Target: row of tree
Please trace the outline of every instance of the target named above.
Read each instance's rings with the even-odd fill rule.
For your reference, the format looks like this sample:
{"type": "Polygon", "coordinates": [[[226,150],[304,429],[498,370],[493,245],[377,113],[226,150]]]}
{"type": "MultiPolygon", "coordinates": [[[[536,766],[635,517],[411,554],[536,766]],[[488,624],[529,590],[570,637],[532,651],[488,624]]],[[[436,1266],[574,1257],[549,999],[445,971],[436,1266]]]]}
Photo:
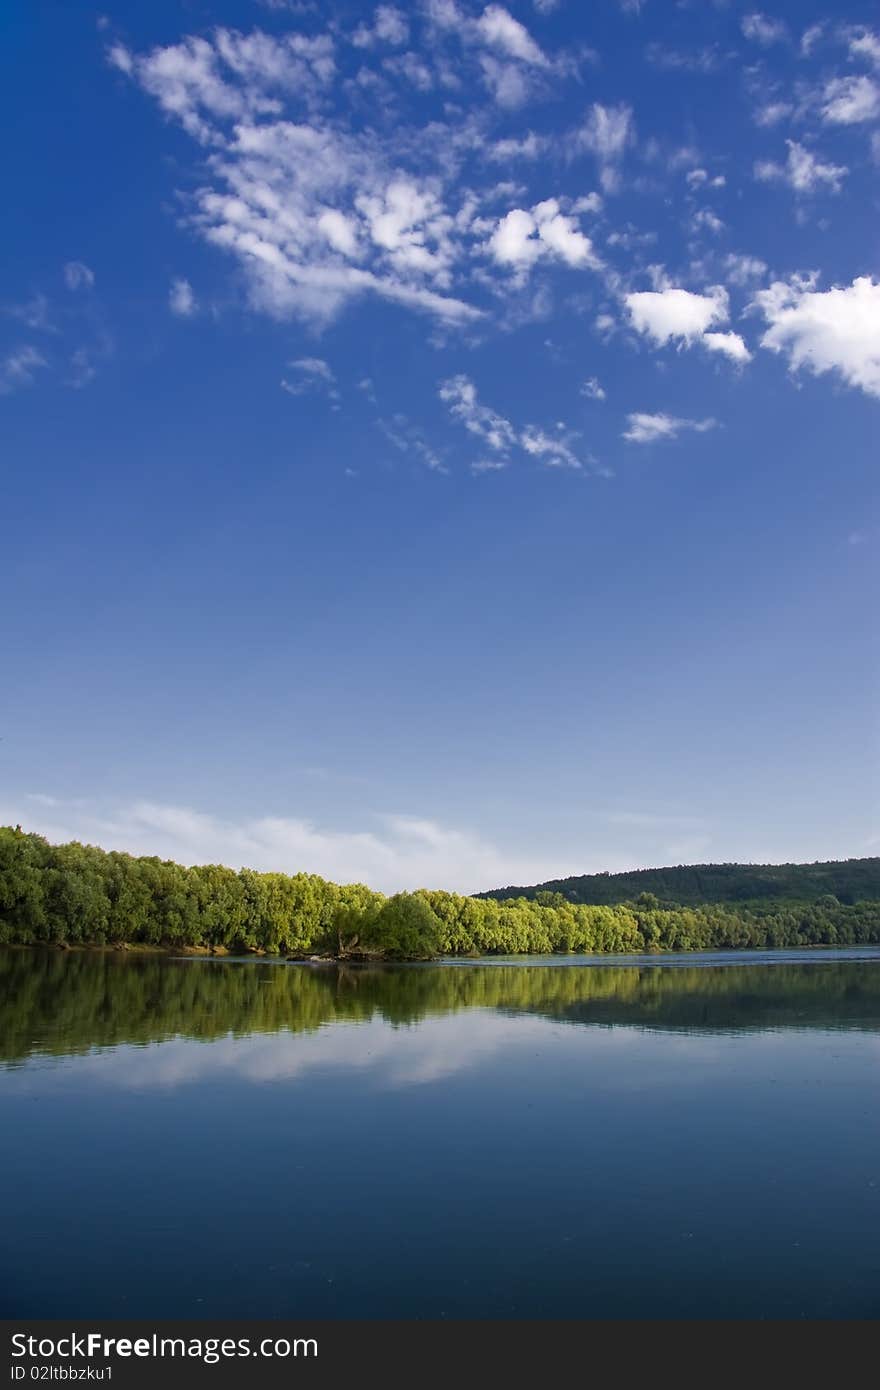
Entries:
{"type": "Polygon", "coordinates": [[[270,954],[382,955],[391,959],[426,959],[439,955],[484,955],[567,952],[592,953],[862,944],[880,942],[880,901],[841,904],[832,894],[804,904],[664,906],[655,896],[643,892],[634,902],[611,905],[574,904],[557,892],[506,900],[471,898],[439,890],[384,896],[358,884],[340,886],[310,874],[260,873],[214,865],[189,868],[153,857],[137,857],[74,843],[57,846],[18,828],[0,828],[0,944],[103,945],[132,944],[225,951],[257,950],[270,954]]]}

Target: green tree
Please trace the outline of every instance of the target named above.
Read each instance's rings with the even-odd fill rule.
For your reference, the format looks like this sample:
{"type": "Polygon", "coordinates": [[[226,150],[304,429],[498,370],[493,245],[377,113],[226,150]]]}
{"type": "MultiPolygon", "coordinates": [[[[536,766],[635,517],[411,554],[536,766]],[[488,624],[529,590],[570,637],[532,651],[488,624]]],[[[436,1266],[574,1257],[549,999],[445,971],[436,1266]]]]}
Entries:
{"type": "Polygon", "coordinates": [[[389,959],[422,960],[436,957],[443,927],[440,920],[424,897],[416,893],[399,893],[388,899],[374,916],[364,919],[364,934],[361,939],[372,949],[380,949],[389,959]]]}

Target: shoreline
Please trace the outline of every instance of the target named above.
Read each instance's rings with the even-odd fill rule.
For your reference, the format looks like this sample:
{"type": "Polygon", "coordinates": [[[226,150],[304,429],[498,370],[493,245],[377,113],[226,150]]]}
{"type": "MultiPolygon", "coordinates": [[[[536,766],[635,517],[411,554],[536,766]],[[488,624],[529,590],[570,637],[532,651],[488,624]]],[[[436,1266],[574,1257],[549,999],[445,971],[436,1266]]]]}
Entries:
{"type": "Polygon", "coordinates": [[[302,965],[348,965],[358,966],[411,964],[432,965],[524,960],[571,960],[580,957],[617,959],[624,957],[634,959],[682,959],[696,956],[750,954],[769,956],[782,956],[796,952],[820,953],[880,949],[880,943],[805,943],[781,946],[732,946],[720,945],[696,948],[645,947],[637,950],[522,952],[440,954],[433,957],[393,957],[375,953],[309,954],[288,955],[245,946],[234,950],[226,947],[141,943],[101,943],[13,942],[0,944],[0,950],[17,951],[47,951],[62,955],[164,956],[173,958],[226,959],[237,962],[244,958],[302,965]]]}

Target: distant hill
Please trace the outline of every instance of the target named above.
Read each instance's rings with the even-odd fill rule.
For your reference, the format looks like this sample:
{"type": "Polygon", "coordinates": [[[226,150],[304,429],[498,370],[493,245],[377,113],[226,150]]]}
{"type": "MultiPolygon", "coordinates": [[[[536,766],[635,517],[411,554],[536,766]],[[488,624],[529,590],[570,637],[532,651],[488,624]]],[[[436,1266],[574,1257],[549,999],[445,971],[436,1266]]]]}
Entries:
{"type": "Polygon", "coordinates": [[[707,864],[574,876],[530,886],[510,886],[480,893],[475,897],[501,899],[521,897],[534,900],[541,893],[561,894],[570,903],[608,905],[634,901],[643,893],[654,894],[662,903],[689,906],[710,903],[739,903],[760,901],[814,902],[826,895],[833,895],[843,904],[880,900],[880,857],[823,862],[775,865],[737,864],[707,864]]]}

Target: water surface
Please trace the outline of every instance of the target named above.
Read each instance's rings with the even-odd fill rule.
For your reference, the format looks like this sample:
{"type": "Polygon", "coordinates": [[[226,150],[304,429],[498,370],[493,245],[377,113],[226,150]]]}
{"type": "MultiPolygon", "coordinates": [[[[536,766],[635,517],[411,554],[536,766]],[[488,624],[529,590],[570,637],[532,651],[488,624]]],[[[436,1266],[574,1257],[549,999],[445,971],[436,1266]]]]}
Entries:
{"type": "Polygon", "coordinates": [[[344,968],[100,953],[0,951],[0,1170],[5,1199],[0,1238],[0,1314],[24,1317],[276,1317],[458,1318],[877,1317],[880,1313],[880,949],[606,958],[505,959],[426,966],[344,968]]]}

